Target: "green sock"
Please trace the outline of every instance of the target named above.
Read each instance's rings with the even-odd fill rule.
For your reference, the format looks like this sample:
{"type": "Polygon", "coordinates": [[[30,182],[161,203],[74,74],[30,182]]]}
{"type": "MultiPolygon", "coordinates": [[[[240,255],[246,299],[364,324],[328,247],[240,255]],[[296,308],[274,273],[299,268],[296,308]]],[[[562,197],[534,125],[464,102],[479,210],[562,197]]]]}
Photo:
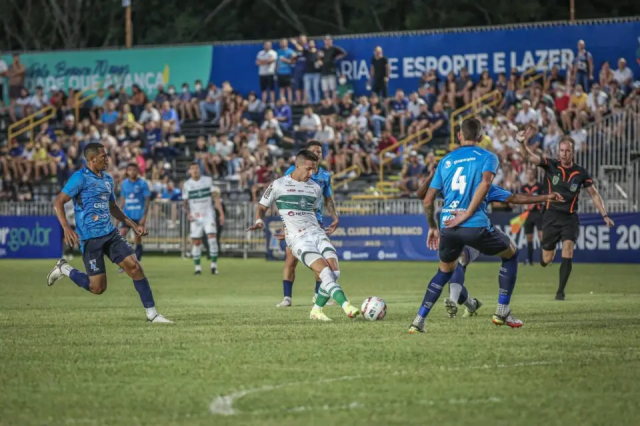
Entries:
{"type": "Polygon", "coordinates": [[[315,305],[319,306],[320,308],[324,307],[329,300],[330,298],[329,294],[324,291],[325,290],[319,289],[316,300],[315,305]]]}
{"type": "Polygon", "coordinates": [[[334,300],[338,303],[339,306],[342,306],[347,300],[347,299],[344,293],[341,289],[337,289],[339,290],[334,291],[332,296],[334,300]]]}
{"type": "Polygon", "coordinates": [[[211,256],[211,260],[213,263],[217,263],[218,256],[217,255],[215,256],[211,256]]]}
{"type": "Polygon", "coordinates": [[[194,264],[196,265],[200,265],[200,259],[201,261],[200,257],[195,258],[194,256],[194,264]]]}

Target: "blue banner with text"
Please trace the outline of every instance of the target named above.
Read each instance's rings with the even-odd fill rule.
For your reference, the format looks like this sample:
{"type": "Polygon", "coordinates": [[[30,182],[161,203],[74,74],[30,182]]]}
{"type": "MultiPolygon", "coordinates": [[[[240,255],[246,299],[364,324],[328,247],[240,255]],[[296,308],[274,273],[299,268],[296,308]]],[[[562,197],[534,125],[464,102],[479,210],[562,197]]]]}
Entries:
{"type": "Polygon", "coordinates": [[[62,230],[56,217],[54,216],[0,216],[0,259],[9,258],[60,258],[62,254],[62,230]]]}
{"type": "MultiPolygon", "coordinates": [[[[434,68],[443,80],[449,72],[458,73],[464,66],[476,79],[486,69],[493,77],[502,72],[509,74],[512,67],[520,72],[534,67],[541,70],[557,65],[563,70],[572,65],[579,40],[584,40],[588,51],[592,54],[595,69],[594,78],[598,79],[598,73],[604,61],[609,61],[612,69],[616,69],[618,58],[625,58],[635,76],[640,74],[640,21],[629,22],[580,24],[572,25],[526,26],[519,28],[509,28],[436,33],[432,34],[391,34],[344,38],[336,37],[335,44],[346,50],[347,55],[338,65],[338,72],[346,76],[354,85],[356,93],[364,93],[369,74],[370,62],[375,46],[381,46],[390,64],[389,93],[399,88],[409,91],[417,90],[417,84],[422,72],[434,68]]],[[[214,46],[215,53],[210,79],[218,84],[226,80],[230,81],[235,90],[246,93],[251,90],[259,91],[259,82],[256,55],[262,48],[261,43],[214,46]]],[[[276,40],[273,49],[278,50],[279,46],[276,40]]],[[[323,47],[321,39],[317,45],[323,47]]]]}
{"type": "MultiPolygon", "coordinates": [[[[344,216],[340,218],[340,226],[330,238],[341,260],[409,260],[438,261],[438,253],[425,247],[428,228],[423,215],[389,215],[387,216],[344,216]]],[[[607,263],[640,263],[640,214],[636,213],[610,214],[616,225],[611,230],[607,227],[599,214],[580,214],[580,233],[575,249],[574,262],[607,263]]],[[[519,260],[525,261],[527,240],[522,228],[518,234],[511,234],[510,220],[516,215],[512,213],[494,213],[489,216],[493,224],[511,238],[520,250],[519,260]]],[[[284,227],[279,218],[274,217],[267,220],[267,260],[284,259],[285,242],[275,238],[274,232],[284,227]]],[[[536,231],[534,233],[535,260],[539,261],[540,251],[540,242],[536,231]]],[[[480,256],[479,260],[498,261],[495,257],[480,256]]],[[[556,254],[556,260],[560,259],[560,249],[556,254]]]]}

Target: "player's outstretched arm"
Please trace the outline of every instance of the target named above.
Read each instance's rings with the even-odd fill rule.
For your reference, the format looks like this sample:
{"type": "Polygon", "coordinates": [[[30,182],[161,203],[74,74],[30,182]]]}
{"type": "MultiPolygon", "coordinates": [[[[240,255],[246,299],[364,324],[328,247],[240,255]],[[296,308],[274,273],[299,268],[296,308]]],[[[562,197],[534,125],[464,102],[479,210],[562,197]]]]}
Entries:
{"type": "Polygon", "coordinates": [[[73,247],[79,243],[79,238],[77,234],[70,226],[66,218],[64,206],[67,202],[71,201],[71,197],[64,192],[60,192],[57,196],[54,202],[54,210],[57,218],[63,229],[64,235],[64,240],[67,245],[73,247]]]}
{"type": "Polygon", "coordinates": [[[537,195],[530,195],[522,193],[517,193],[510,196],[505,200],[507,203],[514,204],[522,205],[531,204],[536,204],[548,202],[563,202],[564,199],[559,193],[553,192],[551,194],[537,195]]]}
{"type": "Polygon", "coordinates": [[[110,200],[109,206],[110,214],[117,220],[126,224],[132,229],[140,236],[144,236],[148,234],[148,233],[144,226],[137,224],[127,217],[115,200],[110,200]]]}
{"type": "Polygon", "coordinates": [[[246,232],[251,231],[265,228],[264,227],[264,220],[266,212],[268,207],[265,206],[261,204],[259,204],[256,210],[256,219],[255,223],[246,230],[246,232]]]}
{"type": "Polygon", "coordinates": [[[339,224],[339,218],[336,209],[335,202],[333,196],[328,196],[330,197],[325,197],[325,205],[327,209],[328,214],[333,220],[331,224],[327,227],[326,231],[327,235],[331,235],[337,228],[339,224]]]}
{"type": "Polygon", "coordinates": [[[522,155],[525,160],[528,160],[539,167],[543,162],[542,157],[535,153],[529,148],[528,143],[529,139],[533,136],[533,132],[532,128],[528,127],[525,131],[521,131],[517,133],[516,139],[520,146],[520,150],[522,155]]]}
{"type": "Polygon", "coordinates": [[[428,189],[435,174],[435,168],[433,168],[430,172],[423,184],[418,188],[417,193],[417,197],[421,199],[424,199],[426,195],[428,189]]]}
{"type": "Polygon", "coordinates": [[[587,189],[596,207],[603,217],[605,222],[609,228],[613,227],[615,224],[614,222],[608,215],[602,199],[598,191],[594,185],[590,185],[587,189]]]}
{"type": "Polygon", "coordinates": [[[217,211],[220,225],[223,226],[224,224],[225,218],[221,200],[220,195],[218,192],[216,192],[212,194],[215,207],[217,211]]]}

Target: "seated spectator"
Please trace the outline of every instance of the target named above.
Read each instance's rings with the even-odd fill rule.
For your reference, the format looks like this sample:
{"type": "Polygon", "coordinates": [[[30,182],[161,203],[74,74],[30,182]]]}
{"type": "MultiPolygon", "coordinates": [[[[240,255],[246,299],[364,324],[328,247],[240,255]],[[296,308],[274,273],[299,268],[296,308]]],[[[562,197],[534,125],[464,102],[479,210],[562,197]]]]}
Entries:
{"type": "Polygon", "coordinates": [[[595,82],[592,86],[589,94],[587,98],[587,111],[589,112],[589,116],[599,123],[602,119],[603,115],[607,113],[608,97],[606,93],[601,90],[599,83],[595,82]]]}
{"type": "Polygon", "coordinates": [[[514,122],[522,128],[527,127],[530,123],[537,122],[538,118],[538,114],[531,106],[531,102],[528,100],[524,100],[522,103],[522,108],[517,114],[514,122]]]}
{"type": "Polygon", "coordinates": [[[354,106],[351,116],[350,115],[346,122],[348,132],[354,131],[364,134],[368,129],[368,121],[365,115],[365,113],[361,113],[360,109],[354,106]]]}
{"type": "Polygon", "coordinates": [[[279,137],[283,136],[278,120],[274,117],[272,109],[268,109],[264,115],[264,120],[261,125],[261,130],[266,130],[272,128],[279,137]]]}
{"type": "Polygon", "coordinates": [[[450,132],[449,127],[449,118],[441,102],[435,102],[434,109],[431,113],[430,118],[430,129],[433,135],[439,137],[444,136],[448,136],[450,132]]]}
{"type": "Polygon", "coordinates": [[[103,88],[100,88],[97,93],[97,94],[91,101],[90,116],[93,122],[98,121],[104,109],[105,105],[108,100],[108,96],[103,88]]]}
{"type": "Polygon", "coordinates": [[[222,93],[213,82],[209,84],[209,85],[206,99],[200,103],[201,122],[209,122],[216,123],[220,118],[220,111],[222,99],[222,93]]]}
{"type": "Polygon", "coordinates": [[[276,104],[274,112],[274,117],[278,122],[281,129],[285,131],[289,131],[292,127],[292,114],[291,107],[287,103],[286,97],[280,97],[276,104]]]}
{"type": "Polygon", "coordinates": [[[34,111],[39,111],[49,105],[49,99],[47,95],[43,92],[43,87],[39,85],[36,88],[36,93],[32,97],[30,103],[34,111]]]}
{"type": "Polygon", "coordinates": [[[306,139],[311,138],[320,129],[321,125],[321,121],[319,116],[313,112],[312,107],[305,107],[304,114],[301,118],[299,127],[299,131],[304,135],[306,139]]]}
{"type": "Polygon", "coordinates": [[[349,94],[348,94],[343,97],[338,106],[339,111],[338,113],[339,117],[346,120],[351,113],[352,110],[354,106],[351,95],[349,94]]]}
{"type": "MultiPolygon", "coordinates": [[[[15,101],[14,121],[21,119],[30,115],[32,110],[31,105],[32,97],[29,93],[27,89],[24,87],[20,89],[19,95],[15,101]]],[[[11,110],[10,113],[11,116],[11,110]]]]}
{"type": "Polygon", "coordinates": [[[174,132],[180,132],[180,122],[179,117],[175,109],[171,107],[170,101],[166,100],[168,101],[163,102],[162,105],[161,118],[164,123],[168,123],[169,125],[174,127],[174,132]]]}
{"type": "Polygon", "coordinates": [[[251,91],[248,96],[247,100],[243,102],[246,106],[246,111],[245,115],[249,120],[254,122],[259,123],[263,121],[263,116],[265,109],[266,105],[258,98],[255,92],[251,91]]]}
{"type": "Polygon", "coordinates": [[[387,131],[392,132],[393,125],[397,122],[400,124],[400,138],[404,137],[406,133],[404,127],[406,122],[405,119],[407,115],[407,111],[408,101],[405,97],[402,89],[397,89],[396,92],[395,97],[390,103],[390,109],[389,114],[386,121],[387,131]]]}
{"type": "Polygon", "coordinates": [[[613,72],[610,67],[609,61],[604,61],[601,70],[600,69],[598,81],[602,89],[607,90],[610,84],[613,79],[613,72]]]}
{"type": "Polygon", "coordinates": [[[323,144],[323,157],[327,157],[328,155],[329,148],[333,143],[335,136],[335,132],[333,128],[330,124],[330,120],[326,117],[321,117],[321,126],[319,130],[314,134],[313,139],[317,140],[323,144]]]}
{"type": "Polygon", "coordinates": [[[194,84],[194,91],[192,94],[191,103],[192,101],[192,110],[195,116],[195,119],[200,121],[203,120],[201,113],[202,102],[206,102],[208,95],[208,90],[203,88],[202,81],[197,79],[194,84]]]}
{"type": "Polygon", "coordinates": [[[150,158],[157,159],[158,153],[157,151],[162,141],[162,133],[161,129],[157,127],[156,121],[150,121],[145,126],[146,130],[145,135],[145,152],[150,158]]]}
{"type": "Polygon", "coordinates": [[[227,133],[222,133],[218,135],[218,141],[216,145],[216,154],[213,159],[219,172],[223,172],[228,179],[234,174],[234,170],[232,161],[234,156],[235,145],[228,137],[227,133]]]}
{"type": "MultiPolygon", "coordinates": [[[[423,99],[419,97],[417,92],[412,92],[409,97],[409,101],[407,105],[407,115],[404,119],[405,121],[404,128],[409,125],[417,118],[421,111],[421,106],[427,104],[423,99]]],[[[411,135],[411,132],[408,133],[411,135]]]]}
{"type": "Polygon", "coordinates": [[[411,193],[417,191],[418,187],[418,182],[424,170],[424,166],[419,163],[417,152],[415,150],[410,152],[408,161],[404,168],[401,181],[398,185],[402,191],[404,196],[409,197],[411,193]]]}
{"type": "Polygon", "coordinates": [[[408,128],[409,135],[414,135],[426,128],[430,127],[431,119],[431,113],[429,112],[427,104],[423,103],[420,107],[419,112],[413,119],[411,123],[408,128]]]}
{"type": "Polygon", "coordinates": [[[259,197],[260,192],[267,188],[274,179],[275,179],[273,167],[272,168],[268,159],[269,158],[264,158],[259,166],[255,170],[255,178],[251,187],[252,202],[257,202],[259,197]]]}
{"type": "Polygon", "coordinates": [[[52,169],[52,173],[57,177],[53,179],[54,183],[56,181],[64,182],[66,178],[67,166],[67,158],[64,152],[58,143],[52,143],[49,153],[50,162],[50,166],[52,169]]]}
{"type": "Polygon", "coordinates": [[[183,83],[182,88],[182,92],[179,94],[177,102],[178,109],[182,122],[186,120],[190,120],[190,121],[194,119],[194,110],[193,112],[194,105],[191,101],[192,95],[189,90],[189,86],[187,83],[183,83]]]}
{"type": "Polygon", "coordinates": [[[336,117],[339,111],[337,107],[333,102],[332,98],[323,98],[320,105],[317,110],[318,116],[322,117],[326,117],[332,120],[336,117]]]}
{"type": "Polygon", "coordinates": [[[631,69],[627,65],[625,57],[618,60],[618,68],[613,73],[613,79],[618,83],[619,87],[623,92],[626,96],[631,90],[631,84],[633,80],[633,73],[631,69]]]}
{"type": "Polygon", "coordinates": [[[571,131],[572,127],[571,123],[574,117],[587,121],[588,118],[587,107],[588,96],[584,92],[581,85],[576,85],[570,100],[569,107],[562,112],[561,116],[563,127],[566,131],[571,131]]]}
{"type": "Polygon", "coordinates": [[[574,146],[575,152],[579,152],[583,150],[587,150],[589,148],[586,144],[587,134],[586,130],[582,127],[582,121],[579,117],[575,117],[573,121],[573,128],[570,134],[571,137],[574,141],[574,146]]]}
{"type": "Polygon", "coordinates": [[[370,97],[370,101],[368,115],[375,137],[380,137],[383,126],[386,126],[386,121],[387,111],[384,105],[380,101],[378,96],[376,93],[372,93],[370,97]]]}
{"type": "Polygon", "coordinates": [[[449,103],[451,108],[456,109],[461,107],[470,103],[472,98],[472,94],[474,87],[474,83],[466,68],[462,68],[460,71],[460,75],[455,80],[454,85],[451,85],[449,89],[449,103]]]}
{"type": "Polygon", "coordinates": [[[100,118],[101,122],[106,125],[110,127],[115,127],[115,124],[118,118],[118,113],[115,111],[113,102],[109,101],[105,104],[105,109],[100,118]]]}
{"type": "Polygon", "coordinates": [[[479,82],[473,92],[473,100],[478,99],[489,93],[494,90],[495,87],[494,82],[487,70],[482,72],[479,82]]]}
{"type": "Polygon", "coordinates": [[[161,120],[161,116],[158,110],[154,106],[150,101],[145,106],[139,117],[137,121],[143,125],[151,121],[158,122],[161,120]]]}
{"type": "Polygon", "coordinates": [[[145,106],[149,102],[146,95],[136,83],[132,87],[132,91],[133,95],[129,101],[128,97],[123,86],[121,89],[120,102],[121,106],[128,102],[131,106],[131,110],[135,118],[139,119],[145,106]]]}
{"type": "Polygon", "coordinates": [[[199,166],[202,174],[209,176],[211,176],[211,171],[209,167],[209,149],[206,140],[204,136],[198,136],[196,146],[194,152],[195,161],[199,166]]]}
{"type": "Polygon", "coordinates": [[[384,151],[383,157],[384,157],[382,161],[386,164],[388,173],[391,171],[392,162],[402,162],[402,156],[398,152],[398,146],[397,148],[398,141],[392,136],[390,131],[386,130],[383,133],[381,138],[378,143],[377,151],[371,155],[372,165],[375,173],[377,173],[382,164],[380,164],[380,154],[384,151]],[[389,148],[393,148],[387,151],[386,150],[389,148]]]}
{"type": "Polygon", "coordinates": [[[345,76],[341,75],[338,80],[338,84],[336,89],[336,93],[339,100],[343,99],[345,95],[349,95],[353,96],[354,92],[353,84],[349,82],[345,76]]]}

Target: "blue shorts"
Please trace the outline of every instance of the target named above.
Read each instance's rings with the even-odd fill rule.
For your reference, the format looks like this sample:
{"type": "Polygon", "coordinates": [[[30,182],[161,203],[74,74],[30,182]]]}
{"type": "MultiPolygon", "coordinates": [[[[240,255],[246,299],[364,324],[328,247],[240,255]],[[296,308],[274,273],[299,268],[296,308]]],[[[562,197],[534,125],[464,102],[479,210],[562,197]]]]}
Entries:
{"type": "Polygon", "coordinates": [[[465,246],[469,246],[480,251],[483,255],[493,256],[509,248],[511,243],[510,237],[495,228],[465,228],[457,227],[442,229],[441,231],[439,249],[439,257],[442,262],[450,263],[458,259],[465,246]]]}
{"type": "Polygon", "coordinates": [[[104,257],[105,253],[109,257],[110,261],[115,264],[119,264],[127,257],[134,254],[134,250],[122,236],[115,229],[112,232],[104,236],[87,240],[83,242],[83,260],[87,274],[90,276],[98,275],[106,273],[104,257]]]}
{"type": "Polygon", "coordinates": [[[304,79],[304,70],[294,70],[293,74],[292,87],[297,90],[303,90],[304,88],[303,77],[304,79]]]}
{"type": "MultiPolygon", "coordinates": [[[[125,229],[130,229],[129,225],[123,222],[122,221],[120,224],[120,229],[127,228],[125,229]]],[[[139,225],[141,219],[134,219],[130,218],[135,224],[139,225]]]]}

